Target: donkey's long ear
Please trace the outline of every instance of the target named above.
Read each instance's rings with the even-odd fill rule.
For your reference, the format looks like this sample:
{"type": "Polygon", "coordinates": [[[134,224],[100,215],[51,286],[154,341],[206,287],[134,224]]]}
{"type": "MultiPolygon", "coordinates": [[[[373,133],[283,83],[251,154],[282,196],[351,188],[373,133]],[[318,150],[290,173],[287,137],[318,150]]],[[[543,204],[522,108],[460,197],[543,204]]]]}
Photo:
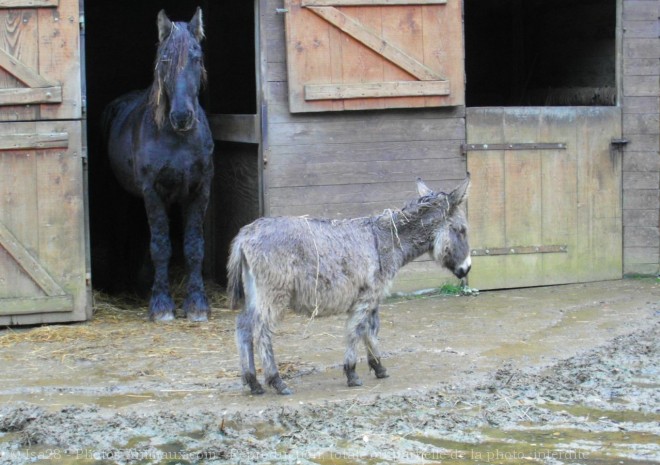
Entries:
{"type": "Polygon", "coordinates": [[[197,40],[197,41],[201,41],[204,37],[203,16],[201,8],[198,7],[193,17],[189,23],[188,28],[190,32],[197,40]]]}
{"type": "Polygon", "coordinates": [[[418,195],[421,197],[427,196],[432,194],[433,192],[423,181],[421,178],[417,178],[417,185],[418,195]]]}
{"type": "Polygon", "coordinates": [[[157,17],[158,34],[159,38],[159,42],[161,42],[170,35],[173,25],[167,16],[164,10],[160,10],[157,17]]]}
{"type": "Polygon", "coordinates": [[[449,203],[453,206],[457,206],[461,204],[467,197],[468,190],[470,185],[470,177],[469,173],[465,180],[460,183],[449,195],[449,203]]]}

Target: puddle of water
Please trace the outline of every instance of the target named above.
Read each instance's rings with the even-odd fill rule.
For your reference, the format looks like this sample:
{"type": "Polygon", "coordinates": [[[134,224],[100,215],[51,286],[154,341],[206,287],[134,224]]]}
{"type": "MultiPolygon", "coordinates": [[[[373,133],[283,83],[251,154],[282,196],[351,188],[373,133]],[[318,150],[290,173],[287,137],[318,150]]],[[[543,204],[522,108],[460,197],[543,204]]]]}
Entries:
{"type": "Polygon", "coordinates": [[[660,414],[648,412],[641,412],[626,410],[617,411],[611,410],[604,410],[578,405],[574,405],[546,403],[542,407],[555,412],[566,412],[575,417],[584,417],[588,420],[610,420],[617,423],[628,422],[633,423],[656,422],[660,422],[660,414]]]}
{"type": "Polygon", "coordinates": [[[507,431],[489,429],[483,431],[486,440],[475,444],[469,444],[420,435],[411,438],[421,443],[435,446],[448,451],[448,460],[442,460],[447,464],[484,463],[496,463],[516,465],[536,464],[551,460],[566,463],[596,463],[616,465],[633,461],[638,465],[644,463],[640,458],[658,456],[660,440],[660,436],[651,433],[633,432],[594,432],[571,429],[541,430],[528,429],[524,430],[507,431]]]}
{"type": "Polygon", "coordinates": [[[22,394],[0,395],[0,404],[22,402],[28,403],[44,407],[50,411],[56,411],[65,406],[76,405],[88,405],[93,404],[101,407],[114,408],[119,408],[157,399],[156,395],[151,393],[139,394],[127,394],[100,396],[92,396],[83,394],[71,393],[41,394],[22,394]]]}

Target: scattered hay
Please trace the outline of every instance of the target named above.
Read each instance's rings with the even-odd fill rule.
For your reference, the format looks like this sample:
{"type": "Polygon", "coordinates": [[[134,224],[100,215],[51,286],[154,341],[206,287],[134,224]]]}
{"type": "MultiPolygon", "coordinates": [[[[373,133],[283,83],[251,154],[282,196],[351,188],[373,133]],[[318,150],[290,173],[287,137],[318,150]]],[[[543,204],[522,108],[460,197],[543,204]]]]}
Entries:
{"type": "MultiPolygon", "coordinates": [[[[159,337],[167,341],[176,333],[182,333],[205,331],[220,333],[233,330],[233,321],[230,325],[226,316],[228,299],[223,288],[213,283],[207,283],[207,294],[212,311],[208,324],[191,323],[184,319],[178,319],[169,324],[153,324],[148,322],[148,299],[129,294],[113,295],[95,291],[93,297],[94,314],[90,321],[79,323],[48,325],[25,328],[8,328],[4,331],[0,331],[0,348],[8,348],[22,343],[42,344],[57,343],[65,345],[77,345],[93,343],[98,346],[116,343],[120,340],[159,337]]],[[[175,302],[182,302],[185,294],[185,282],[181,281],[172,286],[175,302]]]]}

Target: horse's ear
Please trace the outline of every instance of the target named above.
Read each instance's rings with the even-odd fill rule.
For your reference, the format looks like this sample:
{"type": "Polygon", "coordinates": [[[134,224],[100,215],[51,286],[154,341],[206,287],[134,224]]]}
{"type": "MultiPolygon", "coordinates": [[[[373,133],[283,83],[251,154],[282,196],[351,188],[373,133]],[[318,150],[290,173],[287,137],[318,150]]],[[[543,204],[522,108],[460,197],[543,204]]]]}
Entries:
{"type": "Polygon", "coordinates": [[[198,7],[193,17],[189,23],[188,26],[190,33],[198,40],[196,41],[201,41],[204,37],[203,16],[201,8],[198,7]]]}
{"type": "Polygon", "coordinates": [[[417,178],[417,187],[418,195],[421,197],[427,196],[432,194],[433,192],[424,182],[421,178],[417,178]]]}
{"type": "Polygon", "coordinates": [[[449,201],[451,206],[457,206],[461,204],[467,197],[468,190],[470,185],[470,175],[468,172],[466,179],[459,184],[449,195],[449,201]]]}
{"type": "Polygon", "coordinates": [[[159,42],[161,42],[170,35],[173,25],[167,16],[164,10],[160,10],[157,17],[158,34],[159,38],[159,42]]]}

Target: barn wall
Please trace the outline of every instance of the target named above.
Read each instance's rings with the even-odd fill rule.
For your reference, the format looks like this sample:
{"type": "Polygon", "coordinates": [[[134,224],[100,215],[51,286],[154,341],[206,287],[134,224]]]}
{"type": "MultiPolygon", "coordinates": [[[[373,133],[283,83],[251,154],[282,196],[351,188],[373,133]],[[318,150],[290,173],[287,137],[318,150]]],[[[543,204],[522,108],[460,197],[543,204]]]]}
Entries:
{"type": "MultiPolygon", "coordinates": [[[[304,215],[341,218],[378,214],[386,208],[396,208],[415,195],[415,179],[420,176],[433,188],[445,190],[454,187],[466,174],[465,158],[461,156],[460,145],[465,141],[465,108],[461,106],[442,109],[369,111],[295,114],[289,113],[285,49],[284,15],[276,13],[276,9],[283,8],[283,0],[260,0],[262,93],[263,97],[262,118],[265,124],[263,133],[264,185],[264,215],[304,215]]],[[[436,266],[421,262],[407,267],[400,277],[398,286],[400,290],[441,285],[449,277],[436,266]]]]}
{"type": "Polygon", "coordinates": [[[660,270],[660,126],[659,118],[660,108],[660,48],[659,29],[660,5],[657,0],[623,0],[623,83],[622,88],[623,136],[631,142],[625,147],[623,169],[624,262],[624,273],[657,274],[660,270]]]}

